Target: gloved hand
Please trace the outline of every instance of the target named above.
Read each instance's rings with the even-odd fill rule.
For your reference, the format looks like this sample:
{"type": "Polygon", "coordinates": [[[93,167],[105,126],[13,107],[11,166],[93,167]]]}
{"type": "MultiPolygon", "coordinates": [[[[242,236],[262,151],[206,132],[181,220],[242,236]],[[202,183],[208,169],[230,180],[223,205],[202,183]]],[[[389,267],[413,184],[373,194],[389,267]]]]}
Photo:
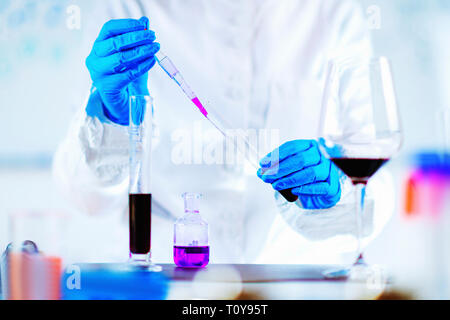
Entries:
{"type": "Polygon", "coordinates": [[[131,19],[111,20],[105,23],[86,61],[86,65],[90,73],[94,85],[99,92],[103,105],[105,115],[113,122],[123,125],[129,125],[129,96],[137,94],[148,94],[147,82],[148,78],[148,72],[156,62],[155,55],[159,50],[160,46],[155,40],[155,33],[148,29],[149,22],[148,18],[144,17],[138,20],[131,19]]]}
{"type": "Polygon", "coordinates": [[[316,141],[312,140],[296,140],[285,143],[277,149],[270,153],[260,161],[261,168],[258,170],[257,174],[264,182],[272,184],[273,188],[278,191],[283,190],[290,189],[293,194],[298,196],[302,204],[305,209],[323,209],[332,207],[340,200],[341,190],[338,170],[330,160],[323,156],[319,149],[316,141]]]}

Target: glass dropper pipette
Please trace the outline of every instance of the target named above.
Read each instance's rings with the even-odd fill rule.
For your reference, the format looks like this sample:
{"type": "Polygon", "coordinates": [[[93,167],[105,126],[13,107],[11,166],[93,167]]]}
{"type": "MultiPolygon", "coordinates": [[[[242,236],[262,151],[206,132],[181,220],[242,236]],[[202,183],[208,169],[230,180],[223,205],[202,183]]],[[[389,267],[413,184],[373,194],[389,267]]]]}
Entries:
{"type": "MultiPolygon", "coordinates": [[[[260,168],[259,161],[260,156],[258,154],[257,150],[248,140],[244,135],[240,134],[237,141],[228,135],[222,125],[223,121],[220,121],[217,116],[214,116],[208,112],[194,92],[186,82],[179,71],[168,56],[161,51],[160,51],[155,55],[158,63],[171,79],[175,81],[185,94],[194,104],[202,114],[227,140],[232,142],[237,149],[245,155],[250,164],[257,170],[260,168]]],[[[298,198],[297,196],[293,195],[290,189],[279,191],[282,196],[289,202],[295,202],[298,198]]]]}

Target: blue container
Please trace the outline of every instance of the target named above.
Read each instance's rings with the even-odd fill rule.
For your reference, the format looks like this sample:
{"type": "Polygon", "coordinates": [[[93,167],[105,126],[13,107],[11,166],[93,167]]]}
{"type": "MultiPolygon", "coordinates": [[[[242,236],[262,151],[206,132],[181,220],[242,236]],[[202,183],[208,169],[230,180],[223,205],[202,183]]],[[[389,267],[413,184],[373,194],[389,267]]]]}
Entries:
{"type": "Polygon", "coordinates": [[[62,299],[67,300],[162,300],[167,298],[169,279],[160,272],[149,272],[143,269],[133,268],[125,264],[75,264],[67,267],[63,273],[61,287],[62,299]]]}
{"type": "Polygon", "coordinates": [[[425,151],[418,153],[413,156],[413,161],[414,165],[420,169],[425,173],[435,173],[440,174],[444,176],[450,176],[450,153],[439,152],[435,151],[425,151]]]}

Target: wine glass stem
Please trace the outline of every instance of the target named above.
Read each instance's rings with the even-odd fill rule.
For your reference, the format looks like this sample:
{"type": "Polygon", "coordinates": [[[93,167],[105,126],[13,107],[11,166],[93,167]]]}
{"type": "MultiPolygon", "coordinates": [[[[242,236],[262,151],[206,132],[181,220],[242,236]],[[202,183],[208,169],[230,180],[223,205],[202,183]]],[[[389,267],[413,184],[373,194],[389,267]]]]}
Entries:
{"type": "Polygon", "coordinates": [[[356,214],[356,225],[357,231],[356,229],[357,245],[357,259],[354,264],[365,264],[363,256],[362,243],[363,222],[364,204],[365,193],[366,183],[359,183],[355,185],[356,214]]]}

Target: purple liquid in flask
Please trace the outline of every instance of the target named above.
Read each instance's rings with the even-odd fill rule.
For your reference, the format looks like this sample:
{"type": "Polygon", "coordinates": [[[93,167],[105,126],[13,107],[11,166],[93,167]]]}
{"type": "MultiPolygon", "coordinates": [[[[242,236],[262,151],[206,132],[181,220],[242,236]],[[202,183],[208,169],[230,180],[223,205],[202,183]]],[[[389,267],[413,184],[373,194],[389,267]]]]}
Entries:
{"type": "Polygon", "coordinates": [[[174,225],[174,262],[178,267],[189,268],[204,268],[209,262],[209,258],[208,223],[202,219],[199,213],[199,201],[202,195],[194,193],[185,193],[183,195],[185,206],[185,215],[176,221],[174,225]]]}

